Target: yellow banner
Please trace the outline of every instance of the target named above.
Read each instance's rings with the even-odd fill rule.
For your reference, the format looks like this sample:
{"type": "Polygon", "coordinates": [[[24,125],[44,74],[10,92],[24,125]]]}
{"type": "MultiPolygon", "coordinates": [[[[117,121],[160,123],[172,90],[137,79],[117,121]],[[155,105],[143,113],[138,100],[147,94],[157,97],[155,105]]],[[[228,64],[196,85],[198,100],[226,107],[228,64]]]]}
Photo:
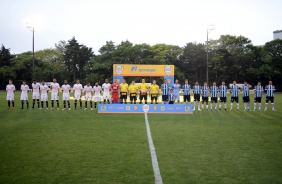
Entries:
{"type": "Polygon", "coordinates": [[[174,65],[140,65],[122,64],[114,64],[113,67],[113,75],[116,76],[174,76],[174,65]]]}

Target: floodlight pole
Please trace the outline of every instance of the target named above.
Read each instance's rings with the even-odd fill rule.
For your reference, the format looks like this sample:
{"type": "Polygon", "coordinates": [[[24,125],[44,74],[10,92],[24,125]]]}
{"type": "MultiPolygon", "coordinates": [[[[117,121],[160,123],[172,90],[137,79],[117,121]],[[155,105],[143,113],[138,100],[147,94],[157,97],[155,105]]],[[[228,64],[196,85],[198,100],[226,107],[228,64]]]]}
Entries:
{"type": "Polygon", "coordinates": [[[209,33],[213,30],[215,29],[213,28],[207,28],[207,38],[206,45],[207,43],[207,48],[206,53],[207,51],[206,62],[207,62],[206,65],[207,63],[206,68],[206,81],[208,84],[209,79],[209,75],[207,74],[209,74],[208,69],[209,53],[209,33]]]}
{"type": "Polygon", "coordinates": [[[32,70],[33,68],[32,74],[34,78],[34,71],[35,65],[34,50],[34,34],[35,30],[34,32],[34,27],[28,26],[28,27],[32,32],[32,70]]]}

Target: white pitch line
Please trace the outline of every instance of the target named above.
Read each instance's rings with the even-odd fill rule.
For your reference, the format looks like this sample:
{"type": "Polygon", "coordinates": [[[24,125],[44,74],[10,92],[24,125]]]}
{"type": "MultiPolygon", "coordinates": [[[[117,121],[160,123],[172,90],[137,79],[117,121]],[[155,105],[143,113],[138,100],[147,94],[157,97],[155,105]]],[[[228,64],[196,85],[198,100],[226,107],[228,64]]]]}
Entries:
{"type": "Polygon", "coordinates": [[[155,184],[161,184],[163,183],[162,180],[158,163],[155,149],[151,134],[150,127],[149,125],[147,113],[144,113],[145,115],[146,126],[148,139],[150,151],[152,161],[152,165],[154,173],[155,180],[155,184]]]}

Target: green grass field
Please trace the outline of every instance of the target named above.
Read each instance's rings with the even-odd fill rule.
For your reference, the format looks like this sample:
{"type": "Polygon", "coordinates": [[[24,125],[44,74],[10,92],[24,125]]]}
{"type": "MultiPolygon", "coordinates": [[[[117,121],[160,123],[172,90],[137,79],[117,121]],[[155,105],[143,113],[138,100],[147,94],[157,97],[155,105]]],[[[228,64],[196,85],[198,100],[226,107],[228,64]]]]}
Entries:
{"type": "MultiPolygon", "coordinates": [[[[97,111],[89,111],[33,110],[20,110],[19,92],[15,95],[16,109],[7,112],[6,93],[0,91],[0,150],[0,183],[100,183],[104,184],[131,183],[154,183],[154,178],[146,130],[144,115],[140,114],[97,114],[97,111]]],[[[269,110],[265,112],[221,111],[195,111],[193,115],[170,115],[148,114],[151,131],[156,151],[163,183],[183,184],[190,183],[260,183],[264,184],[271,183],[282,183],[282,95],[276,94],[275,99],[276,112],[269,110]]],[[[242,101],[239,106],[243,109],[242,101]]],[[[60,102],[61,109],[63,104],[60,102]]]]}

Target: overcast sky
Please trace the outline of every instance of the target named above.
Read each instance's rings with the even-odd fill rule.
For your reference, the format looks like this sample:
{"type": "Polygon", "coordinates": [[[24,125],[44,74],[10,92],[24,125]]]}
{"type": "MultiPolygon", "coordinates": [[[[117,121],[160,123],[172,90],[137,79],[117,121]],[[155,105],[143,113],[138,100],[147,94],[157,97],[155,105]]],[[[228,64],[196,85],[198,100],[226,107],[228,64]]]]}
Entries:
{"type": "Polygon", "coordinates": [[[97,55],[100,47],[111,40],[118,44],[122,41],[128,40],[136,44],[145,43],[152,44],[163,43],[183,46],[188,42],[198,42],[203,43],[206,39],[206,29],[208,25],[215,25],[215,29],[210,33],[209,37],[216,40],[221,34],[242,35],[251,39],[254,45],[261,45],[273,39],[273,31],[282,29],[282,0],[169,0],[62,0],[0,0],[0,44],[4,44],[5,48],[10,48],[12,53],[21,53],[32,49],[32,34],[30,30],[25,27],[25,22],[32,22],[37,28],[35,34],[35,50],[40,50],[46,48],[53,48],[55,44],[62,40],[68,40],[75,36],[78,41],[93,49],[97,55]]]}

